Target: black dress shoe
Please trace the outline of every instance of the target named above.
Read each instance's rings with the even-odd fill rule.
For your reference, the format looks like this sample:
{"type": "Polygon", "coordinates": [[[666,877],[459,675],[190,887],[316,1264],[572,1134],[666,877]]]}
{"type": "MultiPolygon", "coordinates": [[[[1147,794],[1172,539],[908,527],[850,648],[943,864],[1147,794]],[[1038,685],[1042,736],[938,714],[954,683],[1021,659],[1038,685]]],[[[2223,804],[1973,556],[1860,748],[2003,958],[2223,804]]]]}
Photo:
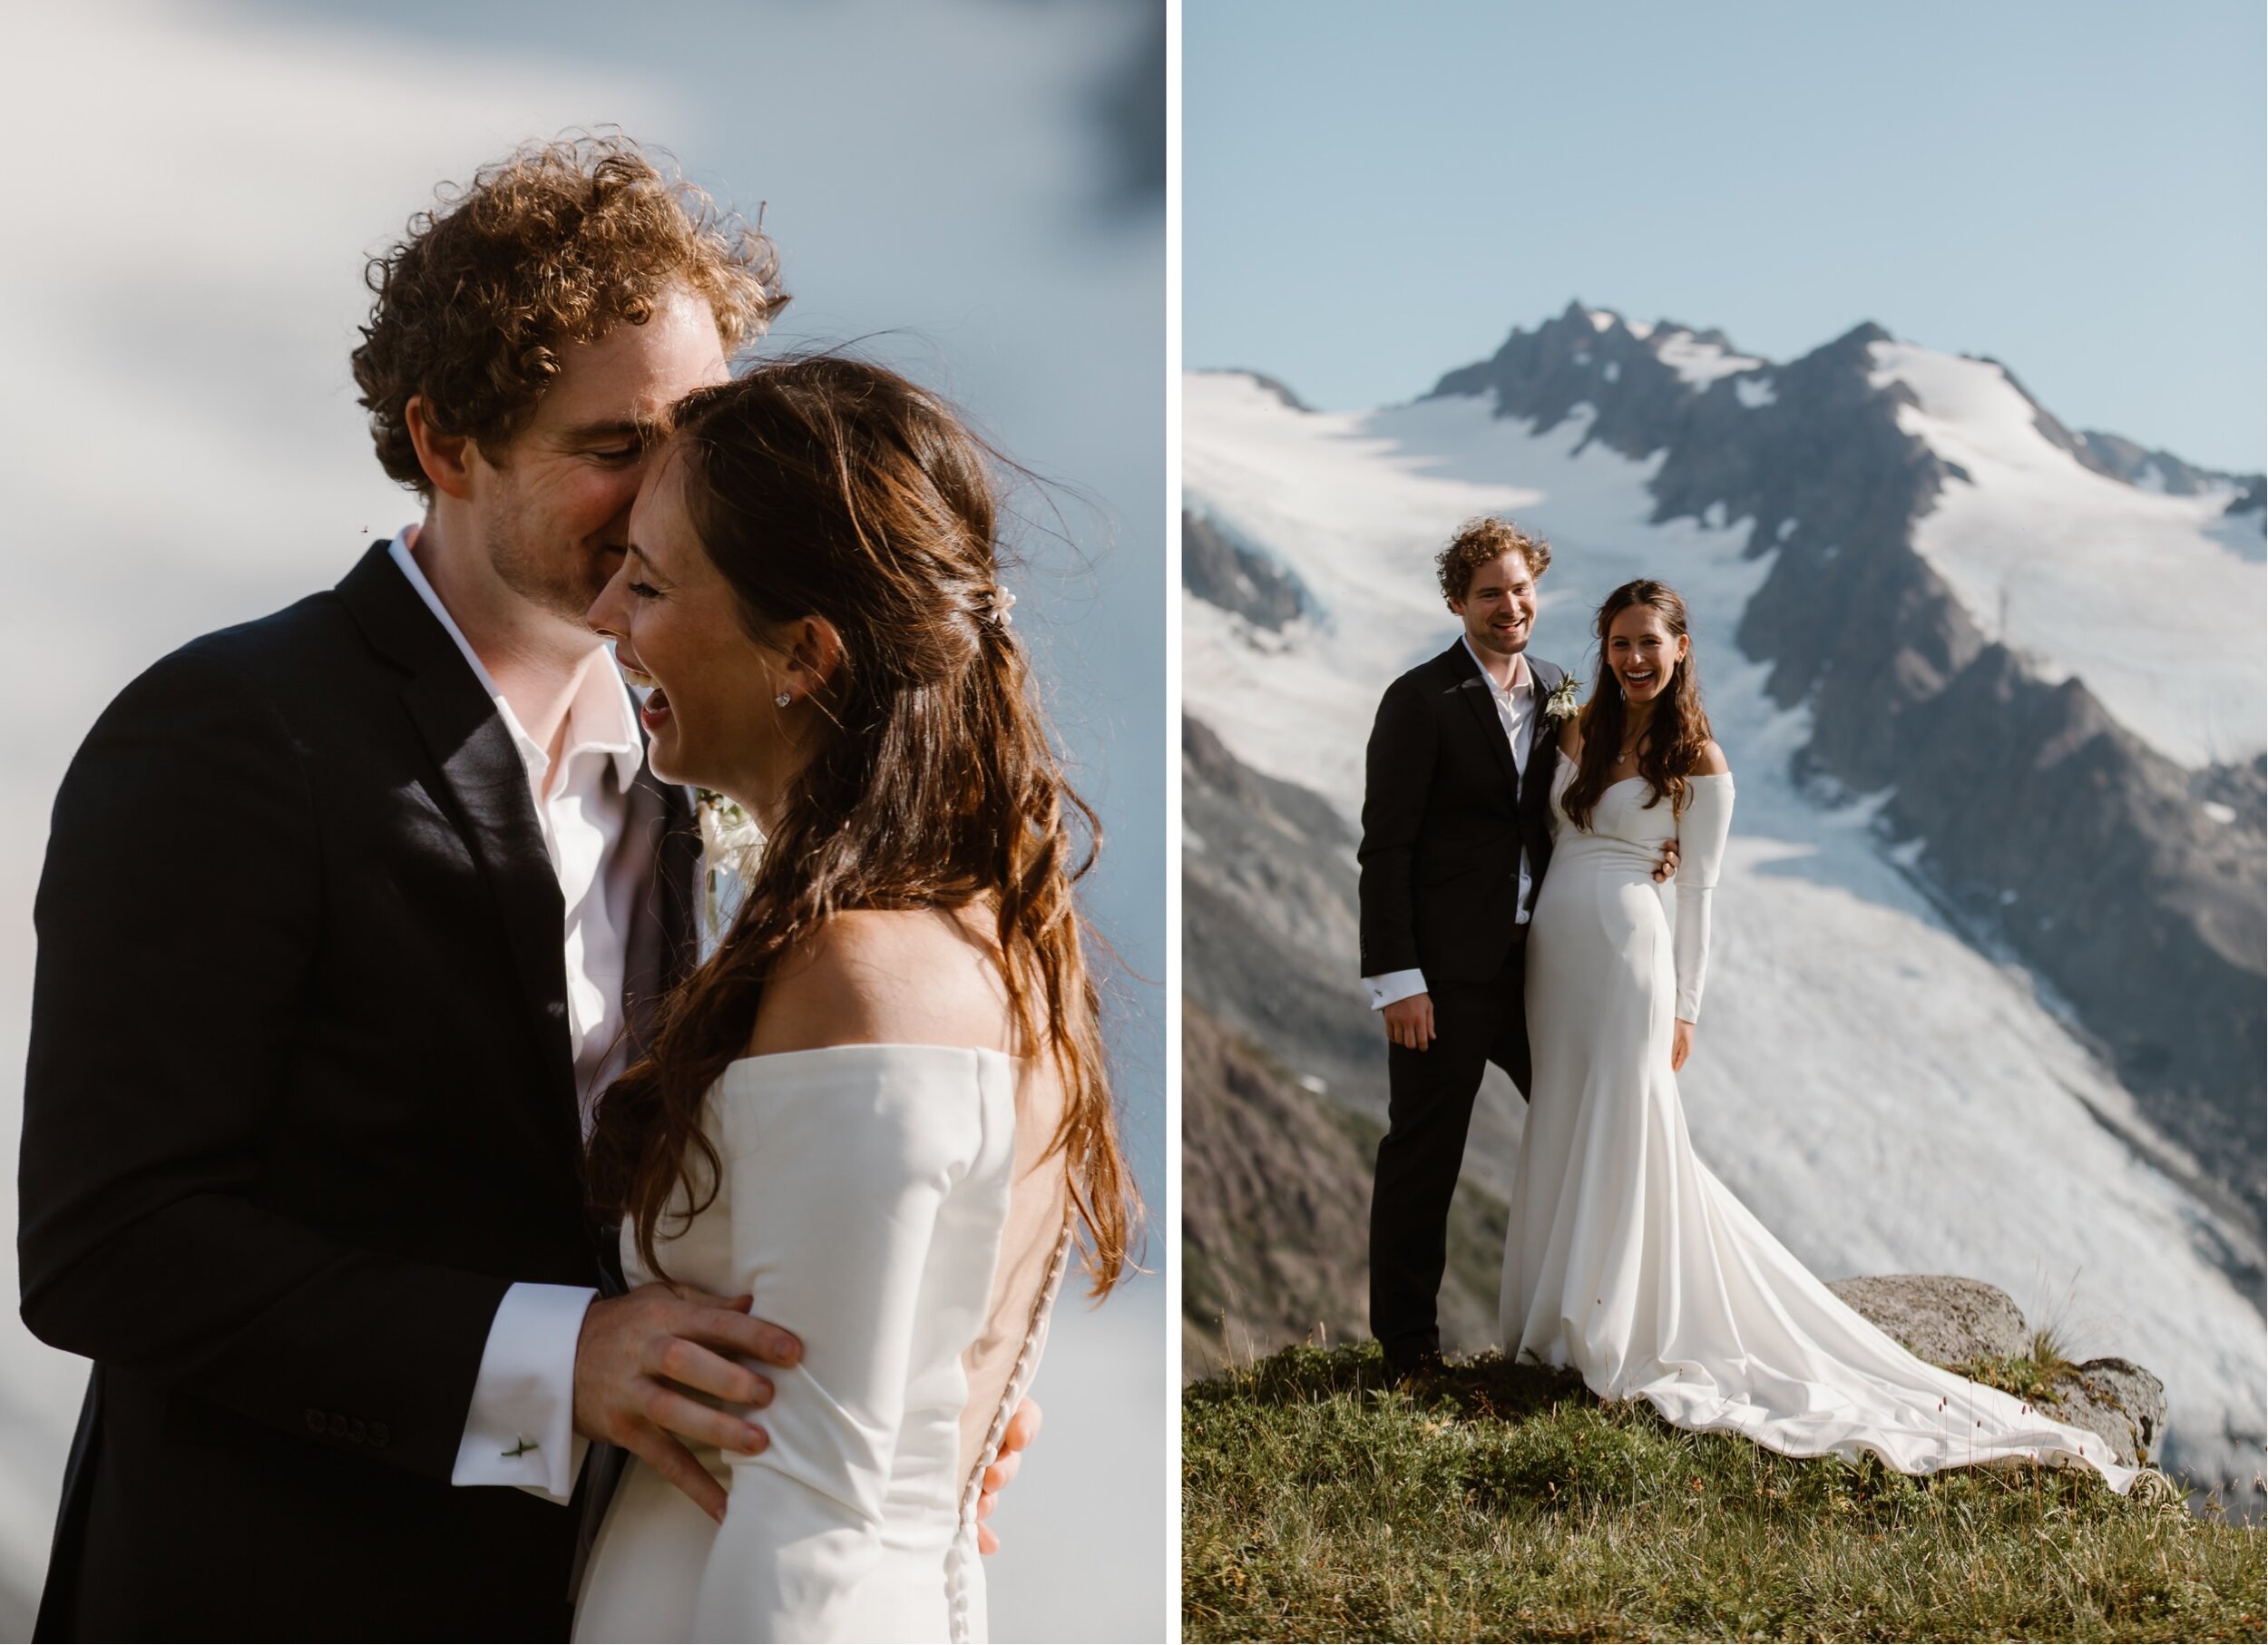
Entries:
{"type": "Polygon", "coordinates": [[[1443,1376],[1447,1368],[1442,1354],[1436,1350],[1426,1350],[1409,1356],[1388,1356],[1387,1366],[1397,1386],[1405,1389],[1422,1386],[1443,1376]]]}

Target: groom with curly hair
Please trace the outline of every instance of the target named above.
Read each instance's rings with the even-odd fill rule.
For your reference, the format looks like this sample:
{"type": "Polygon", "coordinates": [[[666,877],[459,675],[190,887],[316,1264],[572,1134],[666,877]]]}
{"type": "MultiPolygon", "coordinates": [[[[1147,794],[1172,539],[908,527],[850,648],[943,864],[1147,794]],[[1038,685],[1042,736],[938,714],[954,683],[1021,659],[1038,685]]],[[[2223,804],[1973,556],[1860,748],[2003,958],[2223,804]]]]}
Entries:
{"type": "Polygon", "coordinates": [[[42,883],[21,1166],[21,1312],[35,1336],[94,1362],[67,1470],[37,1638],[565,1639],[579,1530],[601,1504],[606,1442],[635,1452],[714,1514],[724,1496],[687,1445],[759,1450],[767,1368],[793,1366],[801,1346],[735,1299],[621,1285],[611,1231],[589,1210],[582,1156],[596,1098],[650,1035],[657,1002],[692,960],[699,845],[688,797],[647,772],[636,706],[585,613],[621,563],[654,418],[763,333],[785,300],[772,244],[618,136],[525,147],[426,212],[368,270],[375,300],[353,365],[383,468],[421,498],[422,519],[369,547],[334,589],[182,647],[124,689],[84,739],[57,795],[42,883]],[[158,830],[171,870],[156,885],[142,871],[158,830]]]}
{"type": "Polygon", "coordinates": [[[1435,557],[1441,593],[1462,631],[1443,651],[1397,679],[1383,696],[1368,746],[1359,879],[1361,971],[1388,1037],[1389,1127],[1377,1150],[1370,1227],[1370,1322],[1392,1372],[1406,1379],[1441,1366],[1438,1296],[1446,1263],[1447,1221],[1479,1083],[1492,1062],[1526,1094],[1530,1068],[1524,994],[1528,920],[1553,849],[1549,814],[1559,720],[1574,710],[1563,670],[1528,652],[1551,547],[1540,536],[1496,516],[1468,520],[1435,557]]]}

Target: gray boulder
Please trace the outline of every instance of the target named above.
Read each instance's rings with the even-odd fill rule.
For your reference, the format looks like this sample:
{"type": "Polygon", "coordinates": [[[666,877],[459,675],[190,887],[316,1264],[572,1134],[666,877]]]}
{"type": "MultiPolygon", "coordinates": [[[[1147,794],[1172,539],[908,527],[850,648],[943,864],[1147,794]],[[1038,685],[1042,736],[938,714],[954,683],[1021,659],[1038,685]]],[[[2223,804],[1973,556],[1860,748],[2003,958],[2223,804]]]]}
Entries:
{"type": "Polygon", "coordinates": [[[2020,1312],[2004,1291],[1979,1280],[1950,1276],[1892,1276],[1840,1279],[1829,1287],[1842,1300],[1921,1357],[1940,1365],[1951,1365],[1968,1358],[2013,1358],[2029,1351],[2029,1331],[2020,1312]]]}
{"type": "MultiPolygon", "coordinates": [[[[1843,1279],[1828,1288],[1857,1312],[1921,1357],[1944,1366],[1973,1359],[2017,1359],[2031,1354],[2032,1333],[2012,1299],[1998,1288],[1979,1280],[1950,1276],[1892,1276],[1843,1279]]],[[[2130,1466],[2149,1464],[2160,1449],[2166,1414],[2165,1388],[2156,1375],[2122,1358],[2092,1359],[2053,1379],[2044,1408],[2050,1417],[2101,1436],[2117,1461],[2130,1466]]]]}
{"type": "Polygon", "coordinates": [[[2062,1420],[2103,1436],[2119,1462],[2131,1465],[2154,1462],[2158,1450],[2167,1413],[2164,1385],[2154,1374],[2122,1358],[2096,1358],[2077,1366],[2076,1374],[2055,1384],[2059,1403],[2052,1414],[2062,1420]]]}

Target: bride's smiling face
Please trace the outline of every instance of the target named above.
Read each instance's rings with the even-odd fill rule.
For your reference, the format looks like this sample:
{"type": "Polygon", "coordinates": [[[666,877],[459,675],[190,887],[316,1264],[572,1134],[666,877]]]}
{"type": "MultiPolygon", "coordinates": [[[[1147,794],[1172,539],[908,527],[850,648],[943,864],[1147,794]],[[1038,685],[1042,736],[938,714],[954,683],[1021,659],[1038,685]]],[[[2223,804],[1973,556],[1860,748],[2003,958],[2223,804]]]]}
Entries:
{"type": "Polygon", "coordinates": [[[738,597],[701,543],[688,506],[689,465],[682,449],[669,449],[657,457],[631,510],[624,561],[588,612],[590,625],[614,641],[617,660],[633,686],[652,689],[640,715],[649,736],[648,762],[657,778],[725,793],[764,822],[826,733],[826,720],[813,694],[824,689],[834,631],[820,618],[783,624],[773,643],[754,637],[738,597]]]}
{"type": "Polygon", "coordinates": [[[1622,690],[1626,700],[1633,705],[1650,704],[1667,688],[1673,670],[1689,653],[1689,637],[1673,632],[1657,610],[1638,602],[1615,615],[1606,641],[1606,659],[1622,690]]]}

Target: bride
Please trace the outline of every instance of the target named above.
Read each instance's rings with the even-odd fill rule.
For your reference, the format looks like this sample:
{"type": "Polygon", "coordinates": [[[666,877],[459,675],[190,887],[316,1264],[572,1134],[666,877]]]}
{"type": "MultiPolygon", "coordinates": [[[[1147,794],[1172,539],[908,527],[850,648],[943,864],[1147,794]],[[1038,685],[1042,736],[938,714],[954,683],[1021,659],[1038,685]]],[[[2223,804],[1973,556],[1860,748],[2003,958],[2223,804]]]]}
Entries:
{"type": "Polygon", "coordinates": [[[1834,1297],[1730,1194],[1692,1151],[1674,1077],[1690,1055],[1706,974],[1711,896],[1728,839],[1735,782],[1701,709],[1683,602],[1668,586],[1642,579],[1616,589],[1597,613],[1600,663],[1589,702],[1564,729],[1549,810],[1555,847],[1533,910],[1526,996],[1534,1071],[1508,1235],[1499,1325],[1508,1356],[1576,1369],[1602,1398],[1645,1397],[1678,1427],[1736,1431],[1789,1455],[1872,1454],[1902,1473],[2018,1460],[2095,1468],[2122,1493],[2137,1471],[2118,1465],[2097,1435],[2046,1419],[2016,1398],[1921,1361],[1834,1297]],[[1674,937],[1651,876],[1672,834],[1681,837],[1674,937]]]}
{"type": "Polygon", "coordinates": [[[1066,811],[1081,812],[1042,731],[995,565],[994,499],[984,449],[934,397],[883,368],[826,357],[771,366],[682,401],[631,516],[626,563],[591,611],[633,681],[654,688],[642,710],[655,773],[736,800],[767,836],[738,915],[717,953],[670,999],[653,1053],[607,1092],[591,1141],[593,1192],[621,1219],[630,1283],[660,1277],[727,1297],[749,1294],[805,1346],[762,1415],[769,1444],[728,1410],[697,1459],[715,1483],[713,1516],[649,1464],[633,1459],[599,1532],[578,1603],[578,1639],[982,1639],[985,1614],[974,1506],[1007,1418],[1031,1379],[1075,1232],[1083,1229],[1097,1295],[1123,1272],[1132,1191],[1115,1133],[1092,984],[1082,960],[1066,811]]]}

